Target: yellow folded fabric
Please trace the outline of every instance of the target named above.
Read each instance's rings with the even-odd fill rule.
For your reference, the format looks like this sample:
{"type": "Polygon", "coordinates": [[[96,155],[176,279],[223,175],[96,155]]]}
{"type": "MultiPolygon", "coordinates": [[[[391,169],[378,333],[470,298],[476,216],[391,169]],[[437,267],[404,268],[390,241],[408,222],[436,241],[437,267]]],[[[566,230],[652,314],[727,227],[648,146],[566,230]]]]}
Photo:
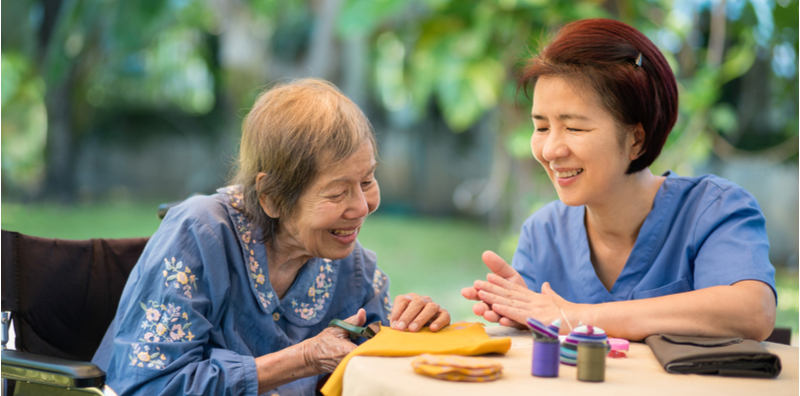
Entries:
{"type": "Polygon", "coordinates": [[[321,391],[326,396],[340,396],[342,391],[344,371],[350,359],[354,356],[413,356],[425,353],[436,354],[453,354],[471,356],[492,353],[506,353],[511,347],[511,338],[490,339],[480,322],[458,322],[446,327],[435,333],[425,328],[416,333],[396,331],[388,327],[382,327],[380,332],[373,338],[358,347],[345,357],[333,373],[321,391]]]}
{"type": "Polygon", "coordinates": [[[453,381],[480,382],[492,381],[501,377],[503,365],[487,358],[466,357],[457,355],[439,355],[423,354],[413,360],[411,364],[416,373],[439,379],[453,381]]]}

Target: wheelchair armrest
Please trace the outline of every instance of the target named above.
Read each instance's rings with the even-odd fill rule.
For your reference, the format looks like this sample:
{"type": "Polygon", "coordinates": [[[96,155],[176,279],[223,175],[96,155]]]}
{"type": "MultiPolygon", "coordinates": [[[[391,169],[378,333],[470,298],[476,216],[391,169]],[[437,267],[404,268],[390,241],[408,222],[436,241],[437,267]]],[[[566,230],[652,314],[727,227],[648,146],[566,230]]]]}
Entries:
{"type": "Polygon", "coordinates": [[[93,387],[102,388],[105,381],[105,373],[92,363],[75,361],[13,350],[2,350],[2,377],[13,380],[32,382],[63,387],[76,388],[84,388],[93,387]]]}
{"type": "Polygon", "coordinates": [[[163,220],[167,213],[171,208],[176,206],[183,202],[184,201],[174,201],[176,202],[164,203],[163,203],[158,206],[157,215],[159,219],[163,220]]]}

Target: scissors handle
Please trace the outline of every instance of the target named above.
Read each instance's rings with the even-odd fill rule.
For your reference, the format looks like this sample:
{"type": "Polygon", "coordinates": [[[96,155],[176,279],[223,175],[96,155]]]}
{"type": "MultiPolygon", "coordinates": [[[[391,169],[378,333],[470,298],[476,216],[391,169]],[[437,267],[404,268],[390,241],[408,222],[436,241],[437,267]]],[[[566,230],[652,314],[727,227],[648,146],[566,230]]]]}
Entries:
{"type": "Polygon", "coordinates": [[[334,319],[330,322],[328,327],[338,327],[343,329],[348,332],[351,339],[355,340],[362,336],[364,328],[351,324],[339,319],[334,319]]]}

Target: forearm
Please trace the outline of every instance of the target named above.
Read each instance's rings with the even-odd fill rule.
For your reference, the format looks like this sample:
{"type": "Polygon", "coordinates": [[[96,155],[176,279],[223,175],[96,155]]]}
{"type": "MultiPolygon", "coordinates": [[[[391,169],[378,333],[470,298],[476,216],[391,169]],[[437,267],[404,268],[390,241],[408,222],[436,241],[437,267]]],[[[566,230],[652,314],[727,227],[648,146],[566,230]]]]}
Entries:
{"type": "Polygon", "coordinates": [[[313,365],[306,361],[305,347],[304,342],[279,351],[262,356],[255,359],[258,376],[258,392],[259,394],[305,377],[321,374],[320,372],[316,372],[313,365]]]}
{"type": "Polygon", "coordinates": [[[636,340],[640,340],[652,334],[664,333],[694,336],[737,336],[761,341],[769,335],[774,325],[775,317],[775,300],[771,289],[766,285],[757,281],[743,281],[731,286],[719,286],[672,295],[648,299],[625,301],[591,305],[577,305],[569,315],[572,322],[578,320],[603,328],[610,336],[636,340]]]}

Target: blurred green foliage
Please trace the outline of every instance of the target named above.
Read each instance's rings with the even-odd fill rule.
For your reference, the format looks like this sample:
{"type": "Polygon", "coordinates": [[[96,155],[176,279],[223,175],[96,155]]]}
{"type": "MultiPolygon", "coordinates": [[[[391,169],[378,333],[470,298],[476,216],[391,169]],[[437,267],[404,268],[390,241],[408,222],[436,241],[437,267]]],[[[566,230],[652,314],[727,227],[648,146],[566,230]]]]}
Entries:
{"type": "MultiPolygon", "coordinates": [[[[3,186],[32,195],[41,187],[53,188],[70,163],[67,145],[92,131],[100,121],[118,111],[175,112],[191,116],[209,114],[226,99],[231,106],[214,117],[224,119],[248,105],[261,86],[307,65],[316,45],[314,32],[332,17],[334,46],[356,39],[366,43],[370,108],[410,115],[412,122],[440,116],[454,133],[467,130],[496,109],[501,109],[496,134],[511,157],[529,161],[528,140],[532,127],[525,108],[530,103],[516,91],[516,69],[560,25],[581,18],[606,17],[624,21],[640,29],[658,45],[670,61],[681,85],[680,117],[661,158],[653,165],[656,173],[670,168],[689,175],[713,153],[723,158],[781,146],[769,153],[775,163],[796,157],[798,129],[798,2],[794,0],[762,1],[750,0],[636,0],[556,2],[537,0],[382,0],[213,2],[209,0],[179,0],[152,2],[112,0],[22,0],[5,4],[2,56],[3,74],[3,186]],[[66,140],[53,138],[54,134],[66,135],[66,140]]],[[[359,62],[346,52],[336,61],[345,69],[359,62]]],[[[223,130],[238,131],[238,126],[228,125],[223,130]]]]}
{"type": "Polygon", "coordinates": [[[0,154],[2,158],[2,177],[13,181],[9,184],[25,189],[35,189],[44,170],[45,158],[44,152],[47,130],[47,120],[44,100],[45,86],[43,79],[34,73],[29,59],[17,53],[4,53],[0,61],[2,65],[2,112],[6,115],[2,119],[2,137],[0,147],[0,154]]]}

